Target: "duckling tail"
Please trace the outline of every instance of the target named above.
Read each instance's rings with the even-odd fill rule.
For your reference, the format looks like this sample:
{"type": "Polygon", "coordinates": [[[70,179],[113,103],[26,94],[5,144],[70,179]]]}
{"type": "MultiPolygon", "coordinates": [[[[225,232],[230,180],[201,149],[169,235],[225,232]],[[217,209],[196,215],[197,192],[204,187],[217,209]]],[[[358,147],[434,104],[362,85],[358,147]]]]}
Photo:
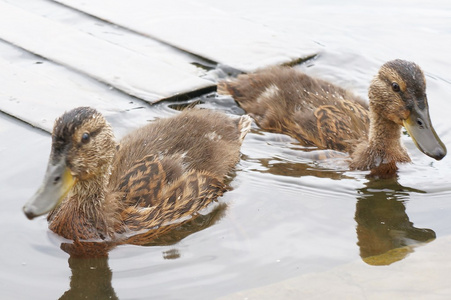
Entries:
{"type": "Polygon", "coordinates": [[[228,82],[224,81],[222,81],[217,84],[217,93],[223,95],[231,95],[231,92],[229,90],[228,82]]]}
{"type": "Polygon", "coordinates": [[[250,116],[248,115],[245,115],[241,116],[238,122],[238,128],[240,132],[240,135],[239,140],[242,142],[247,134],[250,130],[251,128],[252,120],[250,116]]]}

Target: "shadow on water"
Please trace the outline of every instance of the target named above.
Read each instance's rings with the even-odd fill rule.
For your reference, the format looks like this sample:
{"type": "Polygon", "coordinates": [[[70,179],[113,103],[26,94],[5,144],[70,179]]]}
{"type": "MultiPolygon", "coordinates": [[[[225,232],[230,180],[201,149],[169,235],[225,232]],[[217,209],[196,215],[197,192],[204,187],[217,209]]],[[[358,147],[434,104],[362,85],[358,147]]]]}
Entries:
{"type": "MultiPolygon", "coordinates": [[[[68,263],[71,270],[70,285],[70,289],[63,294],[59,299],[118,299],[112,284],[112,272],[108,263],[108,252],[118,244],[91,242],[75,242],[73,243],[62,243],[61,248],[70,255],[68,263]],[[89,256],[83,255],[89,252],[89,256]]],[[[205,229],[211,226],[221,219],[224,215],[227,205],[222,203],[215,207],[212,211],[207,214],[203,215],[198,214],[189,220],[175,226],[170,225],[165,228],[155,230],[154,239],[144,245],[146,246],[163,246],[174,245],[186,237],[194,233],[205,229]]],[[[181,256],[180,251],[176,247],[163,252],[163,259],[176,259],[181,256]]]]}
{"type": "Polygon", "coordinates": [[[425,228],[416,228],[413,223],[409,220],[404,203],[409,200],[409,192],[422,193],[426,192],[419,190],[402,186],[398,183],[396,178],[391,179],[378,180],[372,179],[366,183],[366,187],[358,190],[360,195],[357,199],[355,218],[357,225],[357,229],[358,245],[360,249],[360,256],[365,263],[372,265],[389,265],[403,259],[410,253],[414,251],[414,248],[435,239],[436,235],[433,230],[425,228]]]}

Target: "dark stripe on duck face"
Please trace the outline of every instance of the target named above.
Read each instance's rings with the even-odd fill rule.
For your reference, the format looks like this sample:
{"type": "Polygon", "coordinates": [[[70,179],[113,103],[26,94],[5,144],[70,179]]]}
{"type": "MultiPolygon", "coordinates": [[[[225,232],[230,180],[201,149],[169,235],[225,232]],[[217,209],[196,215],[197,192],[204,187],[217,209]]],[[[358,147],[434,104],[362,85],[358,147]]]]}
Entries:
{"type": "Polygon", "coordinates": [[[386,66],[389,67],[397,73],[399,78],[401,82],[397,82],[401,88],[401,96],[407,107],[411,110],[415,105],[422,110],[426,108],[427,104],[427,98],[425,93],[426,85],[424,75],[422,71],[419,66],[414,63],[401,60],[395,60],[387,63],[386,62],[386,66]],[[413,100],[416,103],[408,103],[413,100]]]}
{"type": "MultiPolygon", "coordinates": [[[[89,107],[79,107],[67,112],[55,121],[55,123],[52,135],[52,156],[55,160],[59,160],[62,154],[66,152],[68,148],[72,145],[72,137],[78,128],[83,124],[85,120],[92,117],[98,113],[96,110],[89,107]]],[[[100,130],[100,129],[95,132],[96,135],[100,130]]],[[[92,133],[89,134],[92,136],[92,133]]]]}

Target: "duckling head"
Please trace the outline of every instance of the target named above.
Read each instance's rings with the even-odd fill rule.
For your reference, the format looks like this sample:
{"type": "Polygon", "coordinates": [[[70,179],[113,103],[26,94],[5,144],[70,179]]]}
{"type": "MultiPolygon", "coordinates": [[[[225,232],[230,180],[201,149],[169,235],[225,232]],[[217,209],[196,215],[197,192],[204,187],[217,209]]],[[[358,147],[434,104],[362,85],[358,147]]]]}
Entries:
{"type": "Polygon", "coordinates": [[[52,134],[52,147],[46,173],[42,185],[31,199],[23,206],[23,211],[29,219],[45,214],[57,206],[77,183],[93,181],[101,181],[108,175],[116,149],[113,132],[111,127],[100,113],[90,107],[79,107],[63,114],[60,118],[56,119],[52,134]]]}
{"type": "Polygon", "coordinates": [[[377,75],[373,80],[369,89],[370,108],[372,116],[376,116],[390,121],[394,123],[405,127],[419,150],[425,154],[437,160],[443,159],[447,152],[445,145],[441,141],[435,131],[430,120],[428,104],[426,93],[426,83],[424,75],[419,66],[414,63],[398,59],[386,63],[381,67],[377,75]]]}

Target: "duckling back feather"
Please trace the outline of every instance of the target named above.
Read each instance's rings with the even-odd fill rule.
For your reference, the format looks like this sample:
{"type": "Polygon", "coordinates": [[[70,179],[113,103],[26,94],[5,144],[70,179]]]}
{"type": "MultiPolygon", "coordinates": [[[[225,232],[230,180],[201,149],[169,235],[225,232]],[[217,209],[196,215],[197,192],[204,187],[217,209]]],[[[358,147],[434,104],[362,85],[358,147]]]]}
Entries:
{"type": "Polygon", "coordinates": [[[218,93],[231,95],[238,102],[241,107],[255,119],[259,126],[266,130],[279,133],[286,133],[297,139],[305,146],[315,146],[321,149],[330,149],[342,151],[351,151],[352,141],[357,140],[367,135],[369,122],[368,115],[368,105],[364,100],[337,86],[323,80],[313,78],[291,68],[283,67],[274,67],[251,74],[245,74],[238,76],[236,80],[220,82],[218,86],[218,93]]]}

